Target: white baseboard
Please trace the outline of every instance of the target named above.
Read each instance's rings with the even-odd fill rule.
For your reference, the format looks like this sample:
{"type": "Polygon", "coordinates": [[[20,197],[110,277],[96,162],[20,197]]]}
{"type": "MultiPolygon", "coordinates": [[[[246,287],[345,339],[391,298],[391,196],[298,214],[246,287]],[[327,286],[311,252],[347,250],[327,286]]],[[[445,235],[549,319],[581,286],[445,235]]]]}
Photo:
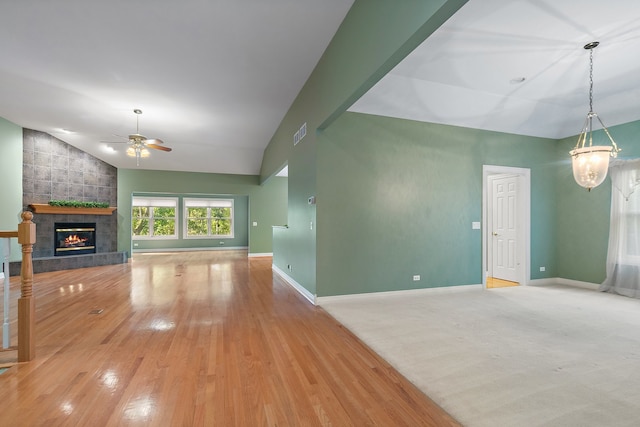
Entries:
{"type": "Polygon", "coordinates": [[[316,301],[317,297],[309,291],[283,271],[276,266],[272,264],[272,270],[282,278],[283,280],[297,291],[310,302],[314,305],[317,305],[316,301]]]}
{"type": "MultiPolygon", "coordinates": [[[[427,288],[403,290],[340,295],[319,297],[312,294],[305,288],[283,271],[276,266],[272,264],[272,270],[281,277],[291,286],[313,304],[321,306],[326,303],[341,301],[353,301],[365,299],[379,298],[381,299],[399,296],[414,296],[443,294],[479,290],[483,290],[483,284],[478,284],[427,288]]],[[[542,279],[533,279],[528,282],[528,286],[562,285],[576,287],[589,290],[599,290],[599,284],[562,278],[546,278],[542,279]]]]}
{"type": "Polygon", "coordinates": [[[175,252],[181,252],[204,251],[229,250],[247,250],[248,248],[247,246],[237,247],[223,247],[210,247],[188,248],[169,248],[147,249],[133,249],[131,253],[152,253],[175,252]]]}
{"type": "Polygon", "coordinates": [[[273,255],[273,253],[250,253],[249,252],[248,257],[272,257],[273,255]]]}
{"type": "Polygon", "coordinates": [[[576,287],[585,289],[594,290],[599,290],[600,284],[593,283],[561,278],[557,278],[557,283],[563,285],[576,287]]]}
{"type": "Polygon", "coordinates": [[[542,279],[530,279],[527,284],[527,286],[544,286],[555,285],[559,284],[558,279],[559,278],[544,278],[542,279]]]}
{"type": "Polygon", "coordinates": [[[574,287],[591,290],[598,291],[600,286],[600,284],[575,280],[557,277],[555,278],[535,279],[529,281],[529,285],[534,286],[557,285],[561,285],[574,287]]]}
{"type": "Polygon", "coordinates": [[[465,285],[427,288],[403,290],[378,292],[356,294],[316,297],[316,304],[321,306],[326,303],[340,301],[352,301],[366,299],[378,298],[382,299],[397,296],[415,296],[440,294],[460,292],[474,290],[482,290],[483,288],[482,284],[474,284],[472,285],[465,285]]]}

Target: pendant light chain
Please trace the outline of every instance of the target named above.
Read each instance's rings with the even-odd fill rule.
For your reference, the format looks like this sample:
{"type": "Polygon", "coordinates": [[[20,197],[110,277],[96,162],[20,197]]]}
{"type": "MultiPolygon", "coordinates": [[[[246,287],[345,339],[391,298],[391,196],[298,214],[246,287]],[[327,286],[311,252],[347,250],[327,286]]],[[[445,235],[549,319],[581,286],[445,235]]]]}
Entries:
{"type": "Polygon", "coordinates": [[[593,113],[593,48],[589,48],[590,54],[590,82],[589,97],[590,113],[593,113]]]}
{"type": "Polygon", "coordinates": [[[581,132],[578,137],[578,140],[574,149],[569,153],[572,158],[572,167],[575,180],[580,186],[585,188],[589,191],[603,182],[607,175],[610,157],[616,157],[620,150],[611,136],[608,130],[600,118],[593,110],[593,49],[599,45],[599,42],[595,41],[585,45],[584,48],[590,50],[589,85],[589,109],[581,132]],[[600,125],[604,133],[612,145],[593,145],[593,122],[595,118],[600,125]]]}

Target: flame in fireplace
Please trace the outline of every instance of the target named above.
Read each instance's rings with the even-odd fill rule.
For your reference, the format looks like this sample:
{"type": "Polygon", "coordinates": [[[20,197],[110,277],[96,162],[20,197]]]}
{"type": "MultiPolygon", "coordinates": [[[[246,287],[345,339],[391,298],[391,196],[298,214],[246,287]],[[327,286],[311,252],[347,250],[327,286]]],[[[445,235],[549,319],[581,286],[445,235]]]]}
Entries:
{"type": "Polygon", "coordinates": [[[77,235],[73,234],[68,236],[64,239],[64,243],[65,247],[84,246],[84,244],[90,239],[86,238],[82,238],[77,235]]]}

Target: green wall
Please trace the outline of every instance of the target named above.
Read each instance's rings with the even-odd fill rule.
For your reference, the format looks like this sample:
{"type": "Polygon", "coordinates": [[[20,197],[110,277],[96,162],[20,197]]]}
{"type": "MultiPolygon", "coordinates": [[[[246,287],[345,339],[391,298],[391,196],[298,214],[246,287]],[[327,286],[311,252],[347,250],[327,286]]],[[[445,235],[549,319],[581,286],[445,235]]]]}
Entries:
{"type": "Polygon", "coordinates": [[[555,248],[555,211],[556,142],[552,140],[352,113],[346,113],[322,133],[318,145],[318,177],[317,296],[323,296],[482,283],[481,230],[471,230],[471,222],[482,220],[482,164],[531,168],[531,246],[532,278],[554,277],[557,271],[555,248]],[[546,272],[541,273],[532,267],[546,265],[546,272]],[[412,281],[413,274],[421,274],[421,282],[412,281]]]}
{"type": "MultiPolygon", "coordinates": [[[[576,144],[577,136],[560,140],[557,145],[557,156],[562,167],[559,169],[556,182],[558,206],[557,216],[558,232],[557,238],[558,270],[558,277],[600,284],[606,277],[606,260],[608,241],[610,216],[611,182],[608,176],[602,184],[589,192],[575,183],[572,173],[571,160],[568,153],[576,144]]],[[[640,157],[640,144],[635,142],[640,131],[640,121],[637,121],[609,128],[611,135],[622,150],[617,157],[622,159],[636,158],[640,157]]]]}
{"type": "Polygon", "coordinates": [[[293,279],[312,293],[316,293],[316,247],[315,206],[307,204],[308,198],[316,194],[316,163],[317,129],[326,128],[356,100],[460,8],[468,0],[408,0],[399,2],[395,0],[356,0],[320,60],[271,139],[265,151],[261,168],[261,180],[266,180],[288,163],[289,169],[288,224],[290,228],[280,234],[284,242],[278,245],[286,256],[276,256],[273,263],[283,271],[287,271],[287,263],[294,267],[289,273],[293,279]],[[293,136],[303,123],[307,123],[307,136],[297,145],[293,147],[293,136]]]}
{"type": "MultiPolygon", "coordinates": [[[[465,3],[465,1],[429,1],[356,0],[317,66],[273,136],[264,154],[260,178],[264,181],[284,165],[289,164],[288,229],[281,230],[273,263],[284,271],[292,264],[291,277],[311,292],[320,296],[430,286],[481,283],[481,233],[470,229],[470,222],[481,220],[482,164],[531,168],[531,279],[559,276],[598,283],[603,279],[607,240],[610,191],[609,181],[589,194],[574,184],[567,152],[573,147],[575,138],[556,141],[390,119],[343,114],[345,110],[465,3]],[[305,121],[308,131],[306,138],[294,148],[293,135],[305,121]],[[370,201],[386,200],[383,195],[396,202],[392,207],[399,212],[382,208],[370,201]],[[307,205],[307,198],[315,194],[319,204],[307,205]],[[414,273],[423,275],[419,283],[409,281],[414,273]]],[[[613,128],[619,133],[637,134],[638,123],[613,128]]],[[[623,151],[624,156],[636,157],[635,148],[623,151]]]]}
{"type": "Polygon", "coordinates": [[[315,143],[315,129],[326,127],[357,100],[459,9],[468,0],[375,0],[356,0],[312,73],[279,126],[265,151],[261,169],[261,177],[263,181],[278,171],[287,161],[291,167],[291,156],[295,154],[293,147],[293,135],[305,121],[308,131],[306,143],[315,143]]]}
{"type": "MultiPolygon", "coordinates": [[[[0,226],[0,230],[5,231],[16,231],[18,225],[21,221],[20,215],[23,209],[22,202],[22,195],[23,191],[22,180],[23,148],[23,139],[22,128],[0,117],[0,226]]],[[[10,261],[16,261],[21,259],[21,249],[17,242],[17,239],[11,239],[11,252],[10,261]]]]}
{"type": "MultiPolygon", "coordinates": [[[[247,221],[251,223],[258,222],[258,227],[250,226],[248,239],[249,253],[272,253],[272,226],[287,224],[287,179],[275,177],[260,185],[258,176],[159,171],[124,169],[118,169],[118,250],[131,254],[131,196],[154,193],[181,195],[235,195],[248,197],[249,210],[247,221]]],[[[190,247],[199,247],[197,242],[190,247]]]]}

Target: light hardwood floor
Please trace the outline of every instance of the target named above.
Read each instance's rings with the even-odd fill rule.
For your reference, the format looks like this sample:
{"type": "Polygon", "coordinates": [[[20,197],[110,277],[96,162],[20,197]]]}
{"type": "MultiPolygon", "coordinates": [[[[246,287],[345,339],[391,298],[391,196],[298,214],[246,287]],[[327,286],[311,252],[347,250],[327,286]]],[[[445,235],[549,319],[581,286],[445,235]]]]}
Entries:
{"type": "Polygon", "coordinates": [[[457,426],[455,421],[323,310],[313,306],[271,272],[271,257],[248,259],[245,251],[215,251],[205,252],[136,255],[129,264],[37,274],[34,279],[37,327],[36,360],[14,366],[0,375],[0,426],[279,426],[457,426]]]}
{"type": "Polygon", "coordinates": [[[486,288],[488,289],[495,288],[499,288],[510,287],[519,286],[518,282],[509,281],[502,279],[490,277],[487,277],[486,282],[486,288]]]}

